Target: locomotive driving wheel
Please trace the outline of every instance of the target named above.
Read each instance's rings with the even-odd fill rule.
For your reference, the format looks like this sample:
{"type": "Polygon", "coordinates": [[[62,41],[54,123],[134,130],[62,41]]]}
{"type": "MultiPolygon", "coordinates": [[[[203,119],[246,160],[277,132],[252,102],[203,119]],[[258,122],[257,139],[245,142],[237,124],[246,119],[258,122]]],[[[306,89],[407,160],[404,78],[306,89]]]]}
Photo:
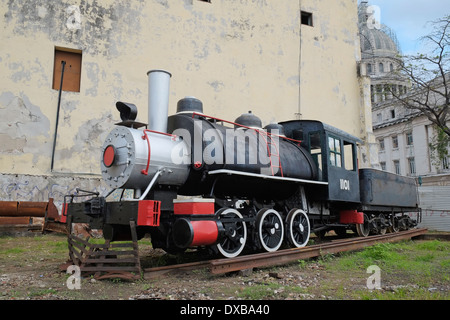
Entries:
{"type": "Polygon", "coordinates": [[[357,234],[361,237],[366,237],[369,235],[370,231],[370,223],[368,215],[365,212],[363,216],[364,218],[363,224],[356,224],[356,228],[357,234]]]}
{"type": "Polygon", "coordinates": [[[385,216],[382,214],[380,214],[379,217],[379,225],[377,229],[378,233],[379,234],[383,235],[386,234],[387,228],[388,227],[385,227],[387,224],[385,216]]]}
{"type": "Polygon", "coordinates": [[[231,258],[238,256],[244,248],[247,240],[247,228],[242,215],[239,211],[231,208],[223,208],[218,210],[216,214],[218,219],[221,221],[223,226],[225,230],[224,235],[220,241],[216,245],[217,249],[224,257],[231,258]]]}
{"type": "Polygon", "coordinates": [[[304,211],[300,209],[292,209],[288,214],[286,220],[287,232],[286,230],[288,242],[295,247],[304,247],[308,243],[310,235],[310,225],[308,217],[304,211]]]}
{"type": "Polygon", "coordinates": [[[394,233],[399,232],[399,221],[398,217],[395,216],[395,214],[392,214],[390,218],[391,225],[388,229],[389,232],[394,233]]]}
{"type": "Polygon", "coordinates": [[[259,240],[262,247],[265,251],[271,252],[275,251],[279,249],[283,241],[284,237],[284,230],[283,221],[279,213],[273,209],[269,209],[265,208],[260,210],[257,215],[256,224],[256,228],[259,240]]]}

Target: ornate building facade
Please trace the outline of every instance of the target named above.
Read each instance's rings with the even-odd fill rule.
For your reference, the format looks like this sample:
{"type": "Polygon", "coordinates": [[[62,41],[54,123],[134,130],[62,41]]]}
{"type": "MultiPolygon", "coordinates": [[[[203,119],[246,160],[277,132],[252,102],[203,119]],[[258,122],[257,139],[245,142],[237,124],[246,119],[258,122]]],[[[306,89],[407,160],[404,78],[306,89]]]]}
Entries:
{"type": "Polygon", "coordinates": [[[432,146],[433,142],[437,134],[433,125],[426,117],[416,110],[406,108],[393,97],[393,92],[397,95],[411,95],[416,94],[416,89],[412,88],[408,78],[403,76],[398,72],[399,66],[402,62],[401,53],[394,31],[383,25],[376,27],[370,24],[370,9],[367,1],[362,1],[358,10],[362,57],[361,63],[365,73],[370,79],[373,129],[378,145],[378,156],[381,169],[404,175],[423,177],[433,175],[450,173],[449,158],[436,159],[432,146]]]}
{"type": "Polygon", "coordinates": [[[439,156],[434,146],[438,138],[438,132],[435,127],[427,117],[416,110],[405,108],[393,95],[399,96],[418,95],[417,88],[412,87],[409,81],[398,72],[398,66],[402,63],[401,52],[394,32],[386,26],[373,23],[372,11],[367,1],[362,1],[358,7],[359,26],[361,43],[361,73],[370,78],[370,93],[372,116],[373,132],[375,136],[378,162],[378,166],[374,166],[386,171],[416,178],[419,186],[419,194],[423,217],[422,226],[437,230],[450,231],[450,146],[447,155],[439,156]]]}

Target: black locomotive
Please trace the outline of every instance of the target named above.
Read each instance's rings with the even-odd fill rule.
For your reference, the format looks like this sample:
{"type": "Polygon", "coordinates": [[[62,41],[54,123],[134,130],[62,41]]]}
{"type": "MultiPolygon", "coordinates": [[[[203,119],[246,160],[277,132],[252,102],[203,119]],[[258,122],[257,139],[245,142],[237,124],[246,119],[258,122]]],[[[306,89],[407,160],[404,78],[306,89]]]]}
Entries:
{"type": "Polygon", "coordinates": [[[307,244],[311,233],[321,236],[330,229],[341,235],[349,229],[355,230],[360,236],[408,229],[418,224],[406,213],[419,211],[417,189],[414,179],[372,169],[358,169],[357,152],[358,138],[318,121],[306,120],[292,120],[262,127],[261,120],[249,111],[232,122],[204,115],[202,101],[188,96],[177,103],[177,114],[167,116],[169,73],[159,70],[149,71],[149,124],[136,122],[137,109],[133,104],[120,102],[116,104],[122,120],[109,134],[102,148],[101,165],[103,180],[113,189],[133,189],[134,199],[107,202],[107,197],[97,195],[82,203],[71,202],[66,205],[68,222],[89,224],[91,228],[103,230],[104,237],[110,241],[130,239],[130,221],[134,222],[138,238],[150,233],[153,247],[163,249],[170,253],[181,252],[190,247],[206,247],[226,257],[236,257],[246,248],[252,251],[276,251],[283,245],[301,247],[307,244]]]}

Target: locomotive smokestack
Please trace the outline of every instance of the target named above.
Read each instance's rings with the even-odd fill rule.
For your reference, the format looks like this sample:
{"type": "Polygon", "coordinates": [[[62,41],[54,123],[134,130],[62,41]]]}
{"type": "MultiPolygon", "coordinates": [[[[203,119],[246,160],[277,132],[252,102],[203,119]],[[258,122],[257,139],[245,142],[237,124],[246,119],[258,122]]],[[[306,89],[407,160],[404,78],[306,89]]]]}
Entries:
{"type": "Polygon", "coordinates": [[[148,129],[161,132],[167,132],[168,108],[169,90],[171,74],[169,72],[162,70],[151,70],[147,72],[148,78],[148,93],[149,97],[148,102],[148,129]]]}

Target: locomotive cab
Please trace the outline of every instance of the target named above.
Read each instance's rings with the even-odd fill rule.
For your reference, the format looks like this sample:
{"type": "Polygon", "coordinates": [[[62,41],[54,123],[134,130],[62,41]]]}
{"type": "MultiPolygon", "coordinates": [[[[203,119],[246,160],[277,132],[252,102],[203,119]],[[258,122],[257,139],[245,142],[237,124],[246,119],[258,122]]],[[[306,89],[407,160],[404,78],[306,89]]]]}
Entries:
{"type": "Polygon", "coordinates": [[[302,146],[309,151],[317,166],[319,173],[319,181],[328,182],[328,187],[320,190],[327,190],[319,194],[316,200],[359,203],[360,199],[359,181],[357,163],[357,145],[361,140],[341,130],[321,122],[312,120],[295,120],[281,123],[284,128],[286,136],[302,141],[302,146]]]}

